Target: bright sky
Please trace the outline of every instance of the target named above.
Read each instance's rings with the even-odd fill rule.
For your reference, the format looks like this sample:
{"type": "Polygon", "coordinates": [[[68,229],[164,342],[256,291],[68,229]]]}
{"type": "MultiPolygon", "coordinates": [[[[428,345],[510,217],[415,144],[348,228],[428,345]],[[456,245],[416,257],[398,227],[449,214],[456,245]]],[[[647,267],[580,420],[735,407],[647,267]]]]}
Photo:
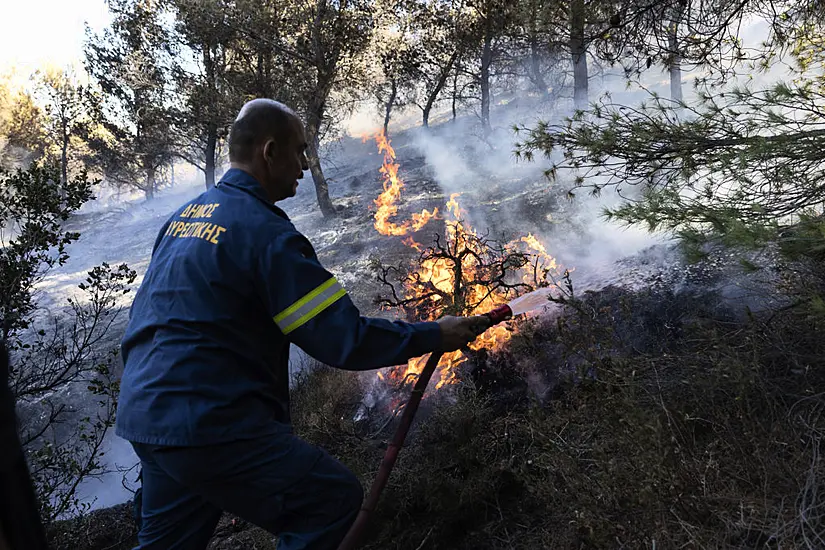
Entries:
{"type": "Polygon", "coordinates": [[[97,31],[108,25],[109,15],[105,0],[0,0],[0,20],[3,24],[0,33],[0,73],[5,73],[16,67],[16,76],[23,79],[35,70],[49,64],[63,66],[71,64],[81,65],[86,22],[97,31]]]}

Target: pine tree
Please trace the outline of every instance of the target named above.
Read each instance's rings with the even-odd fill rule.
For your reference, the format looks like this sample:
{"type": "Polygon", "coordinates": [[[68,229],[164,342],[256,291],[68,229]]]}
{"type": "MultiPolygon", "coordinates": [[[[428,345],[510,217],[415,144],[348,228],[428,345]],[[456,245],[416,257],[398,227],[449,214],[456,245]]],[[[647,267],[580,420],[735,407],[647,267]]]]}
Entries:
{"type": "MultiPolygon", "coordinates": [[[[571,196],[580,188],[596,194],[611,186],[630,199],[604,212],[608,218],[678,234],[691,253],[701,256],[710,243],[754,249],[775,241],[800,255],[800,227],[807,227],[804,245],[810,253],[825,246],[825,231],[812,240],[811,224],[824,229],[823,208],[825,201],[825,81],[821,76],[825,58],[825,43],[817,33],[793,31],[806,28],[785,17],[777,21],[776,29],[786,29],[781,42],[794,45],[793,55],[797,63],[791,80],[760,89],[740,84],[723,91],[706,84],[697,85],[697,100],[676,111],[672,102],[654,95],[639,106],[620,105],[607,96],[586,114],[580,113],[560,124],[542,123],[528,132],[525,139],[516,146],[519,154],[531,160],[537,153],[562,156],[546,171],[551,178],[558,178],[562,170],[572,170],[574,177],[571,196]],[[794,41],[787,38],[796,32],[794,41]]],[[[776,40],[763,57],[770,59],[780,51],[776,40]]]]}
{"type": "Polygon", "coordinates": [[[141,190],[149,200],[153,197],[158,185],[157,175],[161,168],[170,163],[173,155],[169,87],[169,51],[167,30],[160,22],[160,12],[150,3],[137,0],[109,0],[109,7],[114,16],[112,26],[99,35],[91,36],[86,46],[86,69],[97,82],[106,99],[96,113],[96,121],[103,130],[88,140],[100,167],[110,181],[141,190]]]}

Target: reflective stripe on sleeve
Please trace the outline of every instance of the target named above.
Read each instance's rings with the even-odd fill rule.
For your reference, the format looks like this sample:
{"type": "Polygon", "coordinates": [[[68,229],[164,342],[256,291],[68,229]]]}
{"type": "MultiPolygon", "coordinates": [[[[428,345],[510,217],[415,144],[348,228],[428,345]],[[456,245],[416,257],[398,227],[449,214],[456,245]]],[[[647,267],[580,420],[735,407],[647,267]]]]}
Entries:
{"type": "Polygon", "coordinates": [[[337,280],[333,277],[310,292],[273,318],[285,336],[295,330],[312,319],[347,293],[337,280]]]}

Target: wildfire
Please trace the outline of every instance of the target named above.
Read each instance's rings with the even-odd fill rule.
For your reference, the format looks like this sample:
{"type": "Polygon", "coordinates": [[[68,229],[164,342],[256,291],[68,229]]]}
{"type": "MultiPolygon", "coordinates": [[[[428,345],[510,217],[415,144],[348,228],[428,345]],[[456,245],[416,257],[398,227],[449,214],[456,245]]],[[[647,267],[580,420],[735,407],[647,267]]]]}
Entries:
{"type": "MultiPolygon", "coordinates": [[[[421,312],[426,319],[433,320],[446,312],[457,315],[473,315],[485,313],[513,299],[517,295],[505,288],[492,289],[474,282],[490,276],[483,261],[491,252],[485,248],[484,242],[466,220],[466,214],[458,203],[459,193],[453,193],[445,204],[447,214],[444,248],[451,254],[423,254],[415,269],[417,273],[404,287],[404,299],[421,298],[421,312]]],[[[411,219],[399,224],[389,221],[397,212],[396,202],[404,185],[398,174],[398,166],[395,162],[395,153],[383,132],[373,135],[380,151],[384,152],[384,164],[381,169],[384,179],[384,190],[375,202],[378,207],[375,217],[375,228],[384,235],[404,235],[411,230],[419,229],[437,214],[437,209],[431,214],[427,211],[412,215],[411,219]]],[[[505,249],[529,254],[535,260],[513,270],[525,284],[535,284],[537,275],[557,271],[556,262],[536,236],[528,235],[507,244],[505,249]]],[[[458,368],[469,359],[462,350],[444,354],[435,377],[435,389],[457,382],[458,368]]],[[[467,347],[476,351],[482,349],[497,350],[512,337],[512,330],[502,324],[490,328],[467,347]]],[[[378,375],[381,380],[397,383],[412,379],[422,370],[426,362],[427,356],[413,359],[405,366],[397,367],[378,375]]],[[[402,243],[420,252],[425,252],[423,246],[408,236],[402,243]]]]}
{"type": "MultiPolygon", "coordinates": [[[[528,248],[534,252],[538,261],[551,272],[557,272],[558,270],[557,260],[548,254],[545,246],[534,236],[529,232],[527,236],[521,237],[520,241],[526,244],[528,248]]],[[[528,283],[531,276],[531,273],[525,273],[523,276],[524,283],[528,283]]]]}
{"type": "Polygon", "coordinates": [[[520,240],[528,245],[532,249],[538,252],[545,257],[549,257],[547,253],[546,247],[534,236],[531,233],[526,236],[521,238],[520,240]]]}
{"type": "Polygon", "coordinates": [[[400,236],[405,235],[411,231],[419,231],[432,219],[437,217],[438,211],[437,207],[432,213],[425,209],[420,213],[413,213],[411,219],[399,224],[391,220],[398,212],[397,203],[405,184],[398,176],[399,164],[395,162],[396,156],[390,141],[382,131],[374,135],[379,151],[384,154],[384,160],[380,171],[383,176],[383,191],[375,201],[376,208],[374,226],[381,234],[391,236],[400,236]]]}

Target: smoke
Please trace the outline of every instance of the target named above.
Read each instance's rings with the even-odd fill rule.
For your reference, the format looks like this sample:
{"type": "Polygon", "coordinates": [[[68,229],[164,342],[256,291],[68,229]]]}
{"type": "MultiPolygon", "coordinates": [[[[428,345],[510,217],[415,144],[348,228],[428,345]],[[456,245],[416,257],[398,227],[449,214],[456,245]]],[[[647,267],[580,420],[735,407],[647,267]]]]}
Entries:
{"type": "Polygon", "coordinates": [[[132,498],[134,492],[139,486],[137,479],[139,468],[139,460],[129,442],[115,435],[113,428],[105,436],[103,445],[105,453],[102,458],[105,462],[106,473],[100,476],[86,479],[78,486],[77,497],[81,502],[88,503],[91,509],[104,508],[120,504],[132,498]]]}
{"type": "MultiPolygon", "coordinates": [[[[573,187],[572,174],[560,170],[557,180],[551,183],[542,173],[552,164],[542,156],[531,162],[517,159],[513,151],[518,138],[511,129],[515,126],[533,128],[539,120],[559,124],[572,113],[571,98],[558,97],[548,102],[522,90],[494,95],[491,112],[492,133],[483,132],[477,105],[465,108],[454,121],[444,108],[431,118],[445,121],[429,129],[419,128],[408,129],[405,137],[424,158],[430,174],[447,196],[453,192],[468,196],[459,203],[468,211],[469,220],[478,230],[534,232],[564,267],[575,268],[573,279],[583,288],[599,288],[609,284],[636,284],[632,276],[615,268],[616,261],[642,254],[646,263],[665,264],[676,260],[673,237],[665,233],[650,233],[644,227],[622,225],[604,219],[603,210],[624,202],[613,187],[606,187],[598,198],[580,192],[572,201],[566,198],[566,192],[573,187]],[[527,220],[514,195],[537,201],[537,206],[527,220]]],[[[652,93],[663,98],[669,97],[669,73],[654,67],[630,85],[620,69],[593,70],[590,83],[590,102],[596,102],[607,93],[615,104],[636,105],[652,99],[652,93]]],[[[789,76],[786,62],[776,62],[766,71],[758,71],[744,64],[727,86],[746,85],[762,88],[789,76]]],[[[767,21],[750,17],[739,30],[743,48],[751,54],[759,50],[768,30],[767,21]]],[[[707,75],[708,69],[695,70],[685,67],[682,84],[685,101],[690,102],[698,98],[692,80],[707,75]]]]}
{"type": "MultiPolygon", "coordinates": [[[[480,232],[490,230],[492,234],[525,235],[532,232],[564,268],[575,268],[574,280],[589,288],[620,282],[622,274],[612,267],[616,261],[655,246],[667,245],[671,242],[667,235],[655,235],[640,227],[625,227],[605,219],[602,214],[604,208],[615,206],[622,200],[612,188],[605,189],[599,198],[583,193],[571,200],[565,195],[572,186],[571,177],[563,172],[557,181],[549,182],[544,173],[550,162],[540,157],[532,162],[517,158],[514,150],[517,136],[510,130],[514,125],[534,127],[539,119],[560,122],[566,112],[559,109],[543,111],[537,98],[524,94],[507,98],[507,103],[494,106],[491,115],[494,128],[492,134],[484,135],[478,117],[471,114],[430,129],[418,128],[410,130],[408,139],[418,154],[423,155],[429,173],[445,194],[460,193],[459,204],[467,210],[470,223],[480,232]]],[[[637,92],[640,100],[644,92],[637,92]]]]}

